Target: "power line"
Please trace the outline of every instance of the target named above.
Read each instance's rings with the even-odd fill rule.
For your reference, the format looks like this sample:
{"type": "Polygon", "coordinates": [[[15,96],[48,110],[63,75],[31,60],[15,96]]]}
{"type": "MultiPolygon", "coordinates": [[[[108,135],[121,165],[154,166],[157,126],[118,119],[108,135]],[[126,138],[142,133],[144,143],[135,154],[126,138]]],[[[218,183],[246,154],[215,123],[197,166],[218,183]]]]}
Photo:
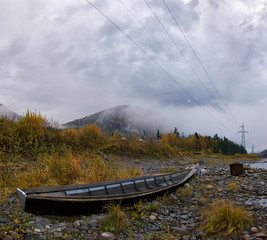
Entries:
{"type": "Polygon", "coordinates": [[[202,85],[210,96],[216,105],[223,111],[221,107],[217,102],[209,91],[208,89],[198,75],[188,60],[179,47],[172,37],[169,33],[167,29],[164,26],[156,14],[150,6],[146,0],[144,0],[147,6],[155,17],[166,33],[170,39],[176,47],[177,48],[181,55],[185,60],[188,65],[189,66],[196,77],[201,83],[202,85]]]}
{"type": "Polygon", "coordinates": [[[188,39],[182,29],[180,25],[176,19],[168,6],[165,1],[166,0],[162,0],[167,9],[172,17],[174,21],[178,27],[184,38],[188,44],[196,58],[204,72],[211,83],[213,87],[224,104],[224,105],[237,125],[239,125],[238,124],[234,116],[228,107],[226,103],[222,97],[218,90],[214,84],[207,71],[197,55],[194,49],[190,43],[188,39]]]}
{"type": "Polygon", "coordinates": [[[145,27],[142,23],[137,17],[126,5],[122,0],[120,0],[121,3],[134,18],[142,27],[150,36],[157,44],[165,53],[169,58],[179,69],[184,75],[186,73],[183,70],[174,60],[168,53],[166,50],[161,44],[153,35],[149,29],[145,27]]]}
{"type": "MultiPolygon", "coordinates": [[[[167,51],[155,37],[154,37],[152,32],[143,24],[142,23],[138,18],[126,5],[122,0],[119,0],[121,3],[126,9],[140,25],[147,33],[156,43],[164,52],[169,58],[176,66],[185,76],[185,77],[189,77],[187,75],[179,65],[167,51]]],[[[205,95],[201,89],[198,89],[198,93],[199,91],[204,98],[205,96],[205,95]]],[[[191,85],[195,87],[193,82],[190,81],[191,85]]]]}
{"type": "Polygon", "coordinates": [[[163,72],[180,87],[191,99],[205,111],[216,121],[221,125],[226,128],[218,119],[203,106],[182,86],[179,82],[168,73],[166,69],[165,69],[150,55],[133,39],[126,33],[115,23],[106,15],[99,9],[93,4],[88,0],[85,0],[102,15],[114,26],[122,33],[138,48],[163,72]]]}

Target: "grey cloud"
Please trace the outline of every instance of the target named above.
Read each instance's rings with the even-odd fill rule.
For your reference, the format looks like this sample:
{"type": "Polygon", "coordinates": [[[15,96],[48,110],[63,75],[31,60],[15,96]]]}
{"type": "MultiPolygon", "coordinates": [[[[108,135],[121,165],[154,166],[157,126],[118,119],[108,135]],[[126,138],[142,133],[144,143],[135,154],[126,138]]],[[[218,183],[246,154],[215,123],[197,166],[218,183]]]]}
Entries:
{"type": "MultiPolygon", "coordinates": [[[[146,31],[140,26],[119,1],[91,1],[101,10],[137,43],[163,68],[175,79],[170,79],[158,66],[126,37],[85,1],[81,3],[76,1],[61,2],[49,1],[23,1],[17,5],[12,1],[4,0],[0,10],[0,19],[7,23],[0,31],[0,97],[12,104],[5,104],[18,113],[25,112],[27,108],[40,111],[63,123],[120,104],[130,104],[164,111],[172,120],[169,126],[176,124],[184,127],[184,131],[197,130],[212,133],[219,129],[218,123],[209,124],[213,121],[194,101],[187,101],[191,98],[179,85],[183,86],[196,100],[215,115],[226,121],[226,125],[230,124],[228,119],[215,107],[211,98],[152,14],[143,2],[123,0],[136,15],[145,27],[153,33],[153,37],[165,48],[164,52],[146,31]],[[201,124],[195,116],[199,116],[201,124]]],[[[255,7],[255,14],[248,14],[237,7],[236,2],[245,7],[254,7],[250,1],[229,2],[208,0],[200,1],[165,0],[172,11],[219,92],[230,108],[232,105],[239,118],[244,118],[254,105],[259,112],[253,110],[254,116],[260,116],[264,120],[267,116],[261,114],[263,103],[266,99],[266,44],[267,34],[265,24],[266,10],[255,7]]],[[[210,92],[218,102],[222,102],[164,5],[162,1],[147,0],[210,92]]],[[[249,119],[251,126],[253,120],[249,119]]]]}

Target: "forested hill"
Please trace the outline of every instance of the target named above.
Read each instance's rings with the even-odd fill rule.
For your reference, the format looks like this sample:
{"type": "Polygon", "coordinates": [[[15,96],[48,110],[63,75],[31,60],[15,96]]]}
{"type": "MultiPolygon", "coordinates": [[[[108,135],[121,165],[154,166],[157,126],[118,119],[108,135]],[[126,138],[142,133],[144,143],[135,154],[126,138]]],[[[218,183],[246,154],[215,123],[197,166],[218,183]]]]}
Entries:
{"type": "Polygon", "coordinates": [[[151,136],[156,135],[158,129],[162,128],[161,120],[154,112],[137,107],[132,106],[128,105],[122,105],[98,112],[80,119],[77,119],[73,121],[63,124],[64,128],[71,128],[78,129],[91,124],[94,124],[101,128],[102,132],[108,132],[111,134],[115,132],[120,133],[133,134],[131,133],[137,132],[141,136],[151,136]]]}
{"type": "Polygon", "coordinates": [[[267,157],[267,149],[262,152],[261,153],[260,155],[263,157],[267,157]]]}

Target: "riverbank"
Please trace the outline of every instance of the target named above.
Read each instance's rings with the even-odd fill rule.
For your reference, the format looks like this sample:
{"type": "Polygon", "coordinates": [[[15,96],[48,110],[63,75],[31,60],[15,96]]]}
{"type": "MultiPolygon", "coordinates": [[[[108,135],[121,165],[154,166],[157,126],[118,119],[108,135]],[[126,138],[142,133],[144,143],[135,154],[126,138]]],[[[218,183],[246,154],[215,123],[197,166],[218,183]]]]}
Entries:
{"type": "Polygon", "coordinates": [[[195,177],[182,188],[175,192],[156,199],[150,202],[139,203],[133,207],[128,207],[122,208],[129,218],[129,228],[119,234],[111,233],[112,229],[100,230],[100,221],[107,217],[107,213],[103,213],[96,215],[63,217],[53,216],[38,216],[26,213],[22,210],[16,195],[9,197],[6,202],[0,205],[0,238],[7,240],[18,239],[85,239],[89,240],[98,239],[178,239],[186,240],[203,239],[267,239],[267,207],[264,205],[267,194],[266,190],[267,180],[267,171],[262,169],[252,169],[246,168],[244,175],[240,176],[232,177],[230,173],[229,161],[211,158],[203,158],[183,157],[185,158],[166,160],[146,160],[123,158],[120,159],[123,164],[130,167],[135,165],[145,173],[156,173],[173,169],[183,169],[194,164],[199,163],[201,168],[205,170],[203,176],[195,177]],[[228,199],[243,207],[246,211],[250,212],[254,219],[253,223],[246,227],[244,231],[235,236],[227,237],[221,235],[207,237],[201,227],[203,223],[202,211],[216,199],[228,199]]]}

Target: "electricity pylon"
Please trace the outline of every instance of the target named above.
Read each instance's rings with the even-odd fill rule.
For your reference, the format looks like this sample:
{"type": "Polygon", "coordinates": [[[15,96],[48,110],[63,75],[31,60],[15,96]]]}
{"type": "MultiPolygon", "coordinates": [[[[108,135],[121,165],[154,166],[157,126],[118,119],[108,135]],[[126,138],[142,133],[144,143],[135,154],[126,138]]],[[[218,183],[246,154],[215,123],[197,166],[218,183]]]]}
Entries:
{"type": "Polygon", "coordinates": [[[252,154],[254,154],[254,149],[255,145],[253,143],[252,145],[252,154]]]}
{"type": "Polygon", "coordinates": [[[245,134],[249,132],[245,131],[244,122],[241,127],[240,125],[241,131],[239,131],[237,132],[242,134],[241,137],[241,144],[245,149],[245,134]]]}

